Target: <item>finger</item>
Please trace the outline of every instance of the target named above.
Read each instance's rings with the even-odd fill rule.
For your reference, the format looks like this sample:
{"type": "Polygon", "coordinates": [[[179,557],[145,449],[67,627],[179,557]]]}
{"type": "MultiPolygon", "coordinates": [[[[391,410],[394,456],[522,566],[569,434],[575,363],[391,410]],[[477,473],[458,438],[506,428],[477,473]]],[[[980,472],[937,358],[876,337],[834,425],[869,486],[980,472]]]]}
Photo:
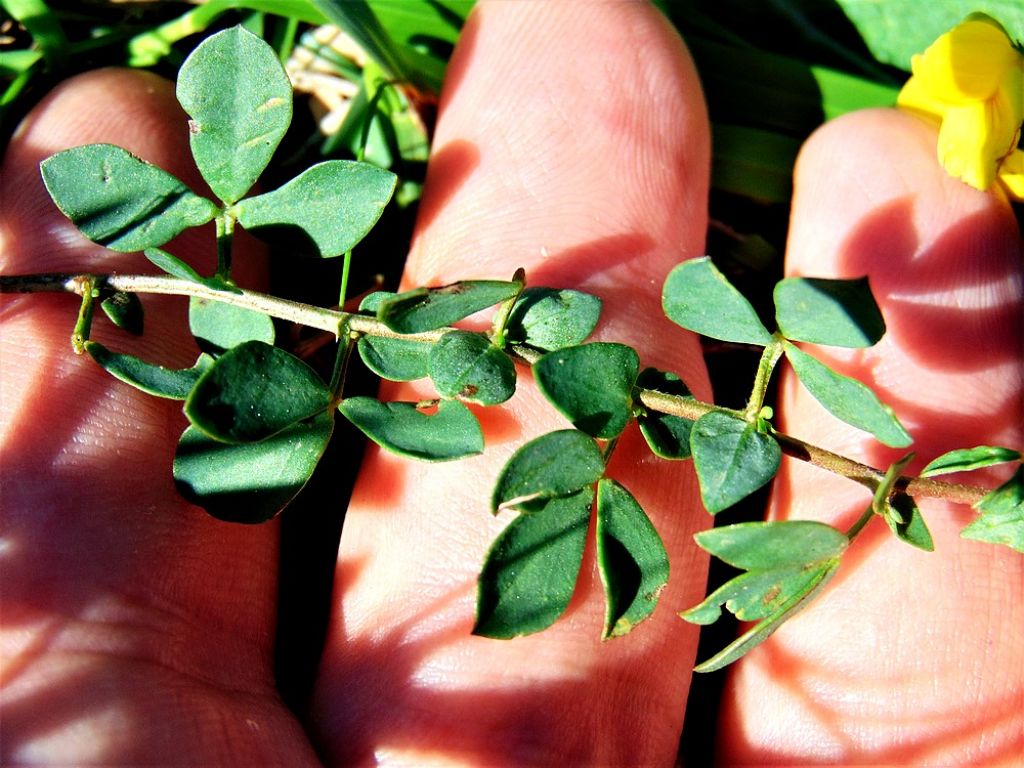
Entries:
{"type": "MultiPolygon", "coordinates": [[[[336,605],[312,714],[326,753],[334,762],[403,761],[419,765],[435,760],[475,764],[670,762],[675,755],[697,635],[672,613],[695,602],[704,585],[706,566],[690,537],[704,522],[690,466],[651,461],[633,430],[620,443],[612,471],[642,502],[668,545],[674,574],[653,618],[626,638],[600,643],[603,607],[593,559],[587,556],[573,603],[564,618],[540,635],[503,642],[471,636],[476,578],[490,543],[508,519],[490,520],[486,501],[502,464],[516,448],[537,434],[568,426],[539,396],[525,370],[520,370],[520,390],[511,404],[482,413],[487,449],[481,458],[444,465],[416,464],[371,449],[346,518],[336,582],[336,605]]],[[[697,341],[666,321],[660,310],[660,287],[673,264],[701,252],[706,224],[709,144],[705,113],[693,67],[669,25],[645,3],[482,3],[471,16],[449,69],[421,215],[405,278],[406,285],[439,284],[466,278],[508,278],[522,265],[531,284],[581,288],[604,299],[603,319],[596,338],[635,345],[645,363],[679,372],[699,396],[709,396],[697,341]]],[[[392,386],[382,393],[389,400],[429,397],[426,386],[392,386]]]]}
{"type": "MultiPolygon", "coordinates": [[[[924,553],[895,540],[881,521],[873,521],[844,557],[838,576],[821,598],[738,665],[727,692],[721,744],[727,760],[736,762],[994,764],[1019,758],[1024,742],[1024,561],[1007,548],[960,539],[959,530],[974,516],[970,507],[923,499],[919,505],[934,538],[935,553],[924,553]]],[[[867,351],[812,350],[825,362],[873,386],[909,429],[917,457],[910,472],[949,449],[986,445],[1022,446],[1022,311],[1021,242],[1012,211],[998,192],[980,193],[947,176],[935,160],[935,130],[892,111],[853,115],[823,128],[807,145],[798,164],[788,263],[788,273],[849,278],[867,274],[887,322],[887,334],[877,346],[867,351]]],[[[774,517],[822,519],[845,530],[867,506],[869,497],[851,482],[787,460],[774,492],[774,517]]],[[[781,390],[784,431],[883,469],[903,452],[883,448],[832,418],[788,375],[781,390]]]]}
{"type": "MultiPolygon", "coordinates": [[[[270,664],[275,588],[276,534],[272,527],[245,528],[217,522],[177,497],[170,474],[175,442],[185,424],[179,403],[149,397],[113,380],[86,357],[72,355],[69,342],[78,300],[55,295],[5,296],[2,308],[2,401],[3,529],[0,553],[4,571],[2,649],[4,661],[3,762],[128,764],[168,755],[186,762],[284,760],[285,750],[302,743],[297,726],[277,702],[270,664]]],[[[196,173],[188,168],[185,120],[168,82],[140,72],[104,70],[65,81],[30,114],[9,145],[1,181],[0,255],[4,275],[54,271],[140,271],[141,256],[111,253],[86,241],[49,201],[38,172],[38,161],[59,149],[91,142],[115,142],[195,185],[196,173]]],[[[146,301],[148,331],[137,346],[97,318],[95,337],[168,365],[190,365],[198,353],[187,334],[182,300],[146,301]]],[[[184,237],[169,247],[185,256],[211,258],[210,231],[184,237]]]]}

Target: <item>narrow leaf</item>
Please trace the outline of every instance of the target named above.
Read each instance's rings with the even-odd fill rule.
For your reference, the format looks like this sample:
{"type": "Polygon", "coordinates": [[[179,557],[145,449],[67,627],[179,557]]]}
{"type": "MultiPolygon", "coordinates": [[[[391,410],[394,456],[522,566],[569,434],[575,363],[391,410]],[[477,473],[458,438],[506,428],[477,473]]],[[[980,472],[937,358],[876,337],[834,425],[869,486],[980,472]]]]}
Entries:
{"type": "Polygon", "coordinates": [[[629,491],[615,481],[607,478],[599,480],[597,498],[597,551],[598,565],[604,587],[607,607],[603,635],[604,639],[625,635],[652,614],[657,604],[659,595],[669,580],[669,562],[663,542],[645,512],[629,491]]]}
{"type": "MultiPolygon", "coordinates": [[[[655,411],[645,411],[638,418],[640,430],[652,452],[663,459],[676,460],[688,459],[691,455],[690,436],[694,420],[655,411]]],[[[679,377],[669,372],[660,371],[654,368],[648,368],[641,372],[636,382],[638,387],[676,396],[692,398],[688,389],[679,377]]]]}
{"type": "Polygon", "coordinates": [[[535,363],[533,369],[539,389],[552,404],[580,430],[600,439],[610,439],[620,435],[632,416],[632,391],[639,372],[639,357],[633,349],[623,344],[607,343],[591,343],[550,352],[535,363]]]}
{"type": "Polygon", "coordinates": [[[214,203],[191,192],[183,183],[167,172],[136,157],[120,147],[104,144],[92,144],[63,151],[49,157],[40,164],[43,182],[58,208],[91,240],[115,251],[132,252],[164,244],[186,229],[209,222],[220,212],[214,203]]]}
{"type": "Polygon", "coordinates": [[[395,188],[397,177],[391,172],[363,162],[332,160],[315,165],[274,191],[243,200],[235,206],[240,224],[252,233],[271,242],[287,243],[291,252],[322,257],[334,257],[343,254],[361,241],[379,219],[395,188]]]}
{"type": "Polygon", "coordinates": [[[582,562],[594,490],[586,488],[570,495],[547,499],[529,511],[521,513],[499,536],[488,553],[478,583],[477,614],[473,634],[494,638],[510,638],[539,631],[550,626],[563,614],[571,599],[582,562]]]}
{"type": "Polygon", "coordinates": [[[271,318],[259,312],[207,299],[191,297],[189,307],[189,321],[190,329],[201,349],[216,356],[233,347],[248,341],[259,341],[269,344],[273,344],[275,336],[274,324],[271,318]]]}
{"type": "Polygon", "coordinates": [[[384,301],[378,309],[378,318],[395,331],[401,333],[414,333],[433,330],[444,327],[515,296],[521,289],[521,283],[498,281],[464,281],[433,289],[419,288],[395,296],[384,301]]]}
{"type": "Polygon", "coordinates": [[[253,186],[268,163],[291,121],[292,113],[291,84],[273,49],[265,42],[238,25],[207,38],[188,57],[178,73],[177,98],[190,117],[190,143],[195,160],[203,177],[220,200],[229,205],[237,201],[253,186]]]}
{"type": "Polygon", "coordinates": [[[701,548],[734,567],[746,570],[766,570],[784,567],[801,567],[840,557],[850,543],[846,535],[829,525],[815,521],[796,520],[792,521],[749,522],[719,527],[697,533],[694,538],[701,548]]]}
{"type": "Polygon", "coordinates": [[[309,421],[295,424],[265,440],[243,444],[229,444],[214,440],[193,427],[187,428],[178,444],[173,466],[173,474],[178,491],[189,501],[202,507],[215,518],[231,522],[258,523],[270,519],[283,509],[299,492],[312,474],[330,439],[334,423],[331,412],[325,412],[309,421]]]}
{"type": "Polygon", "coordinates": [[[186,400],[184,410],[193,425],[214,439],[231,443],[242,443],[262,440],[297,422],[310,418],[328,407],[330,392],[316,372],[305,363],[286,351],[259,341],[249,341],[233,348],[220,357],[200,378],[186,400]]]}
{"type": "Polygon", "coordinates": [[[219,277],[204,277],[188,264],[172,254],[158,248],[148,248],[144,250],[144,254],[149,261],[171,276],[203,285],[214,290],[220,290],[235,293],[241,293],[241,290],[229,282],[219,277]]]}
{"type": "Polygon", "coordinates": [[[870,347],[882,338],[885,331],[884,321],[870,289],[867,278],[847,280],[793,277],[782,280],[775,286],[774,296],[778,326],[781,333],[789,339],[828,345],[853,348],[870,347]]]}
{"type": "Polygon", "coordinates": [[[771,335],[761,322],[752,306],[715,266],[708,257],[685,261],[673,269],[665,282],[662,299],[664,312],[668,318],[682,327],[716,339],[764,346],[771,342],[771,335]]]}
{"type": "Polygon", "coordinates": [[[973,448],[953,450],[934,459],[920,472],[920,477],[929,477],[956,472],[969,471],[1005,463],[1022,460],[1022,455],[1020,451],[1007,448],[992,446],[978,446],[973,448]]]}
{"type": "Polygon", "coordinates": [[[446,461],[478,454],[484,450],[484,439],[478,420],[466,406],[457,401],[441,401],[433,415],[408,402],[393,402],[383,403],[370,397],[349,397],[338,406],[341,413],[366,435],[380,446],[399,455],[427,461],[446,461]]]}
{"type": "Polygon", "coordinates": [[[484,405],[495,405],[506,401],[514,394],[516,386],[516,371],[511,359],[481,334],[462,331],[451,331],[443,336],[430,350],[428,360],[429,374],[440,395],[446,398],[456,398],[484,405]]]}
{"type": "Polygon", "coordinates": [[[729,507],[768,483],[777,472],[781,456],[781,450],[777,442],[768,435],[758,432],[755,426],[735,417],[719,412],[709,412],[696,421],[691,432],[691,450],[700,485],[702,500],[709,513],[715,514],[729,507]]]}
{"type": "Polygon", "coordinates": [[[872,434],[881,442],[892,447],[905,447],[913,441],[888,405],[883,404],[871,389],[857,380],[841,375],[788,342],[783,345],[786,356],[804,387],[828,411],[845,423],[872,434]]]}
{"type": "Polygon", "coordinates": [[[596,327],[601,312],[601,299],[576,290],[544,288],[526,288],[513,306],[506,328],[506,337],[509,342],[528,345],[537,349],[551,351],[581,344],[596,327]]]}
{"type": "Polygon", "coordinates": [[[578,430],[562,430],[545,434],[528,442],[517,450],[502,469],[493,492],[491,506],[493,513],[504,507],[518,506],[527,501],[569,494],[593,484],[601,477],[604,471],[604,461],[600,450],[591,438],[578,430]]]}
{"type": "Polygon", "coordinates": [[[962,537],[974,540],[1004,545],[1024,554],[1024,467],[1019,467],[1014,475],[1003,485],[986,495],[976,506],[980,515],[960,532],[962,537]]]}
{"type": "Polygon", "coordinates": [[[87,341],[84,348],[96,362],[114,377],[151,395],[176,400],[184,400],[200,377],[210,366],[214,360],[203,353],[191,369],[172,369],[146,362],[133,355],[113,352],[96,341],[87,341]]]}

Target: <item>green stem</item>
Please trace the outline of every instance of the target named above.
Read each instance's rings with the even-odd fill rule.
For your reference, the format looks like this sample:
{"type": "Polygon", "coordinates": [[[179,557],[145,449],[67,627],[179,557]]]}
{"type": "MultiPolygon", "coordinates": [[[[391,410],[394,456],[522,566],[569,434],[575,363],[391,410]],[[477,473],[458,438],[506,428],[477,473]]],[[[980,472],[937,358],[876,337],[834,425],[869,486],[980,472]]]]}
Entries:
{"type": "Polygon", "coordinates": [[[216,218],[216,243],[218,263],[216,275],[226,280],[230,280],[234,227],[235,219],[229,212],[225,212],[216,218]]]}
{"type": "Polygon", "coordinates": [[[768,385],[773,371],[782,354],[783,348],[781,338],[775,335],[772,340],[764,349],[759,361],[751,394],[743,414],[744,419],[751,423],[755,423],[763,407],[768,385]]]}
{"type": "Polygon", "coordinates": [[[336,407],[341,401],[349,362],[358,338],[358,334],[353,334],[343,327],[339,337],[330,386],[331,396],[331,408],[336,407]]]}
{"type": "Polygon", "coordinates": [[[512,280],[519,283],[520,287],[516,294],[502,303],[494,317],[490,334],[491,341],[500,349],[504,349],[506,344],[506,329],[512,310],[525,288],[525,270],[521,267],[514,272],[512,280]]]}
{"type": "Polygon", "coordinates": [[[859,534],[870,520],[874,518],[875,514],[873,508],[869,505],[863,514],[854,523],[848,530],[845,535],[852,542],[859,534]]]}
{"type": "Polygon", "coordinates": [[[94,303],[98,293],[95,279],[90,276],[83,276],[79,281],[76,292],[81,296],[81,302],[76,322],[71,338],[72,347],[75,353],[80,355],[85,352],[85,342],[89,339],[94,311],[94,303]]]}
{"type": "Polygon", "coordinates": [[[348,249],[343,256],[342,272],[339,290],[338,307],[343,308],[347,300],[347,293],[350,274],[352,255],[352,249],[348,249]]]}

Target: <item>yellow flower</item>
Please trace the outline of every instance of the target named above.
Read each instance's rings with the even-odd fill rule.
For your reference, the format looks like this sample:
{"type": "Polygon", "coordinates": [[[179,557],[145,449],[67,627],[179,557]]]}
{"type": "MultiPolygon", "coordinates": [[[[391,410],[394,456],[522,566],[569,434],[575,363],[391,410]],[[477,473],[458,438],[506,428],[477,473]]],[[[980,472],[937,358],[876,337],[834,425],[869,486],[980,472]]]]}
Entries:
{"type": "Polygon", "coordinates": [[[1000,25],[986,16],[967,20],[939,38],[922,54],[912,57],[912,75],[898,96],[898,106],[939,122],[938,159],[949,174],[978,189],[986,190],[999,178],[1011,195],[1024,200],[1024,152],[1017,147],[1024,115],[1024,56],[1016,50],[1000,25]]]}

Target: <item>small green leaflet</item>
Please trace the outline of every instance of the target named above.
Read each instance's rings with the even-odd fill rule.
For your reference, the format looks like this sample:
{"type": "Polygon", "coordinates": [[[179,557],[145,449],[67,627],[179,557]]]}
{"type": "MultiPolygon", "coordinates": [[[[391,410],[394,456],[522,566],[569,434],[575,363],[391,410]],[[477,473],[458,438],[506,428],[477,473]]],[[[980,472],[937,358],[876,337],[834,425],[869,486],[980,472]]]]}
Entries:
{"type": "Polygon", "coordinates": [[[669,579],[669,561],[663,542],[645,512],[629,491],[612,479],[604,478],[598,482],[597,505],[597,553],[598,565],[606,596],[606,611],[603,639],[625,635],[654,612],[660,594],[669,579]]]}
{"type": "Polygon", "coordinates": [[[600,298],[576,290],[531,287],[525,289],[515,302],[506,325],[506,340],[511,343],[527,345],[541,350],[552,351],[580,344],[586,339],[595,328],[599,318],[602,304],[600,298]]]}
{"type": "Polygon", "coordinates": [[[494,638],[510,638],[543,630],[551,625],[563,614],[571,599],[582,563],[594,492],[592,488],[585,488],[568,495],[535,501],[504,529],[488,552],[478,583],[477,610],[473,634],[494,638]]]}
{"type": "Polygon", "coordinates": [[[392,173],[367,163],[333,159],[311,167],[276,190],[240,201],[235,207],[239,223],[250,232],[270,241],[287,243],[291,252],[327,258],[341,255],[361,241],[379,219],[395,188],[397,177],[392,173]]]}
{"type": "Polygon", "coordinates": [[[978,517],[964,528],[961,532],[962,537],[974,540],[1005,545],[1024,554],[1024,467],[1019,467],[1014,475],[1004,484],[987,495],[975,506],[979,513],[978,517]]]}
{"type": "Polygon", "coordinates": [[[779,331],[788,339],[842,347],[858,348],[869,347],[881,339],[885,331],[884,320],[871,292],[867,278],[848,280],[794,277],[781,280],[773,290],[779,331]]]}
{"type": "Polygon", "coordinates": [[[179,441],[173,465],[173,474],[178,491],[189,501],[202,507],[215,518],[226,521],[251,524],[264,522],[277,514],[295,497],[311,476],[330,440],[334,423],[332,412],[324,412],[310,421],[297,423],[262,441],[242,444],[229,444],[214,440],[193,427],[188,427],[179,441]]]}
{"type": "Polygon", "coordinates": [[[177,83],[177,98],[190,118],[189,127],[191,149],[200,172],[218,198],[226,205],[232,205],[249,191],[265,168],[292,120],[292,86],[274,50],[265,42],[239,25],[209,37],[197,46],[180,68],[177,83]]]}
{"type": "Polygon", "coordinates": [[[500,474],[492,495],[491,508],[494,513],[505,507],[520,507],[526,502],[569,494],[594,484],[604,473],[604,459],[594,440],[579,430],[560,430],[540,436],[520,447],[506,463],[500,474]]]}
{"type": "Polygon", "coordinates": [[[746,572],[732,579],[709,595],[702,603],[680,614],[688,622],[704,625],[712,624],[720,617],[722,604],[741,621],[761,621],[724,649],[696,667],[695,671],[708,672],[722,668],[736,660],[768,638],[784,621],[793,615],[821,590],[834,574],[849,541],[846,536],[830,526],[812,521],[784,521],[744,523],[705,531],[694,535],[699,546],[725,562],[746,572]]]}
{"type": "Polygon", "coordinates": [[[664,312],[669,319],[683,327],[709,337],[727,341],[765,346],[772,341],[772,336],[764,326],[750,302],[729,282],[708,257],[684,261],[671,271],[664,285],[662,300],[664,312]]]}
{"type": "Polygon", "coordinates": [[[781,450],[775,439],[758,431],[755,425],[724,413],[714,411],[704,415],[694,423],[690,437],[691,450],[699,481],[702,500],[709,513],[715,514],[731,506],[763,486],[775,476],[781,459],[781,450]]]}
{"type": "Polygon", "coordinates": [[[430,350],[428,360],[429,374],[439,394],[446,398],[456,398],[483,405],[495,405],[506,401],[514,394],[516,386],[516,371],[512,360],[485,337],[480,334],[457,330],[446,333],[430,350]]]}
{"type": "Polygon", "coordinates": [[[872,390],[857,380],[839,374],[789,342],[784,342],[784,352],[803,386],[823,407],[843,422],[874,435],[880,442],[893,447],[905,447],[913,441],[888,405],[883,404],[872,390]]]}
{"type": "Polygon", "coordinates": [[[192,297],[189,304],[189,323],[190,329],[201,349],[215,356],[247,341],[259,341],[272,345],[276,336],[272,319],[263,313],[212,300],[192,297]]]}
{"type": "Polygon", "coordinates": [[[594,437],[608,439],[618,436],[628,423],[632,415],[632,391],[639,372],[639,357],[632,348],[622,344],[597,342],[568,348],[548,353],[534,364],[533,369],[539,389],[552,404],[580,430],[594,437]]]}
{"type": "Polygon", "coordinates": [[[428,461],[444,461],[458,459],[481,453],[484,448],[484,439],[478,420],[463,403],[453,400],[440,401],[435,413],[429,413],[410,402],[380,402],[372,397],[347,397],[339,406],[340,412],[373,441],[382,447],[398,455],[428,461]]]}
{"type": "Polygon", "coordinates": [[[931,477],[955,472],[970,471],[1009,462],[1018,461],[1022,459],[1021,451],[995,446],[978,446],[973,448],[953,450],[938,457],[929,463],[920,473],[920,477],[931,477]]]}
{"type": "Polygon", "coordinates": [[[199,379],[186,400],[184,410],[192,424],[213,439],[231,443],[245,443],[264,439],[297,422],[307,419],[328,408],[330,392],[317,373],[305,363],[286,351],[259,341],[249,341],[233,348],[217,359],[199,379]]]}
{"type": "Polygon", "coordinates": [[[415,333],[439,329],[465,318],[481,310],[510,299],[522,290],[522,283],[514,281],[463,281],[437,288],[418,288],[386,299],[378,308],[377,317],[394,331],[401,333],[415,333]]]}
{"type": "Polygon", "coordinates": [[[114,377],[148,394],[169,399],[184,400],[200,377],[212,365],[213,359],[204,353],[200,355],[193,367],[188,369],[171,369],[144,361],[133,355],[113,352],[96,341],[87,341],[84,348],[96,362],[114,377]]]}
{"type": "Polygon", "coordinates": [[[933,540],[918,507],[912,498],[902,493],[895,493],[894,489],[904,470],[913,459],[915,454],[911,452],[890,465],[883,478],[874,491],[871,506],[873,512],[884,519],[892,532],[899,540],[929,552],[934,550],[933,540]]]}
{"type": "MultiPolygon", "coordinates": [[[[654,411],[645,411],[638,418],[640,430],[652,452],[661,458],[672,460],[683,460],[691,457],[690,436],[694,421],[689,419],[654,411]]],[[[679,377],[672,373],[658,370],[654,368],[646,368],[639,376],[636,383],[638,387],[676,396],[692,398],[688,389],[679,377]]]]}
{"type": "Polygon", "coordinates": [[[44,184],[58,208],[91,240],[115,251],[133,252],[164,244],[186,229],[211,221],[220,211],[214,203],[194,194],[180,181],[169,173],[134,156],[122,148],[106,144],[92,144],[63,151],[50,156],[40,164],[44,184]]]}
{"type": "Polygon", "coordinates": [[[148,248],[144,250],[144,254],[149,261],[171,276],[203,285],[213,290],[217,290],[241,294],[241,289],[220,277],[204,277],[184,261],[169,253],[158,248],[148,248]]]}
{"type": "Polygon", "coordinates": [[[105,314],[115,326],[133,335],[142,335],[144,328],[144,311],[142,303],[135,293],[121,291],[117,291],[101,301],[101,307],[105,314]]]}
{"type": "MultiPolygon", "coordinates": [[[[358,342],[358,349],[361,359],[369,369],[382,378],[394,381],[411,381],[429,376],[429,356],[432,345],[423,342],[366,335],[361,337],[358,342]]],[[[364,297],[359,306],[360,312],[371,312],[375,315],[379,306],[383,301],[396,295],[392,292],[378,291],[364,297]]]]}

